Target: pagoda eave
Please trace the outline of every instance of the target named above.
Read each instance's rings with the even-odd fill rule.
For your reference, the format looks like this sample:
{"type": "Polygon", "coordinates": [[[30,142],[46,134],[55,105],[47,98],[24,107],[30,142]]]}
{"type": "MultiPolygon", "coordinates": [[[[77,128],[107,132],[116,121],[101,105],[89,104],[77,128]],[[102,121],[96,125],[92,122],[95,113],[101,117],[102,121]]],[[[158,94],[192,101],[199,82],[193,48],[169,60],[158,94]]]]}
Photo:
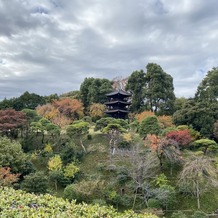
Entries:
{"type": "Polygon", "coordinates": [[[106,111],[104,112],[108,114],[119,113],[125,113],[126,114],[130,112],[126,110],[122,110],[118,109],[116,110],[112,110],[106,111]]]}
{"type": "Polygon", "coordinates": [[[105,102],[105,105],[109,105],[118,104],[130,105],[131,103],[132,102],[118,101],[119,100],[115,101],[105,102]]]}

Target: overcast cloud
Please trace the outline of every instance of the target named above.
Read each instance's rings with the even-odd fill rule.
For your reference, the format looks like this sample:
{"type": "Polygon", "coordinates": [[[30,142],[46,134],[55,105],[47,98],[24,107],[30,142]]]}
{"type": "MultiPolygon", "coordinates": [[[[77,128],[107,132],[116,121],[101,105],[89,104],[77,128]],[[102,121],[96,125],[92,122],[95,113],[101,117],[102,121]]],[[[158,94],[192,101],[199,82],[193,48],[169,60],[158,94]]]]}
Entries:
{"type": "Polygon", "coordinates": [[[163,70],[174,78],[175,93],[177,97],[192,97],[201,81],[209,70],[218,66],[218,0],[182,0],[178,1],[172,0],[42,0],[0,0],[0,99],[20,96],[25,91],[33,92],[42,95],[47,95],[55,93],[60,94],[74,90],[79,90],[80,85],[86,77],[105,78],[112,79],[118,76],[124,78],[131,75],[132,71],[143,69],[150,62],[159,64],[163,70]]]}

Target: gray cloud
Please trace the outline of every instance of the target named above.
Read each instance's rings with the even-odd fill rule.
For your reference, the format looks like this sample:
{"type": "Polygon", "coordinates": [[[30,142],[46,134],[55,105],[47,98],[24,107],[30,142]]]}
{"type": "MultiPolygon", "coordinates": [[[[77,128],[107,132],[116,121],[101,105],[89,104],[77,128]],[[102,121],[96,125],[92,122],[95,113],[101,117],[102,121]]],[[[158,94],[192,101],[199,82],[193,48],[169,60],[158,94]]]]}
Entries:
{"type": "Polygon", "coordinates": [[[59,94],[73,90],[78,90],[85,77],[96,77],[112,79],[118,76],[127,77],[135,70],[145,69],[146,63],[153,62],[159,64],[165,71],[173,76],[176,96],[182,96],[189,97],[193,96],[199,83],[212,67],[217,66],[218,60],[217,48],[218,44],[218,17],[216,10],[218,4],[217,0],[201,0],[195,1],[183,0],[179,1],[169,0],[118,0],[114,1],[108,0],[71,0],[37,0],[33,1],[25,0],[1,0],[0,6],[0,99],[19,96],[25,91],[33,92],[43,95],[55,93],[59,94]]]}

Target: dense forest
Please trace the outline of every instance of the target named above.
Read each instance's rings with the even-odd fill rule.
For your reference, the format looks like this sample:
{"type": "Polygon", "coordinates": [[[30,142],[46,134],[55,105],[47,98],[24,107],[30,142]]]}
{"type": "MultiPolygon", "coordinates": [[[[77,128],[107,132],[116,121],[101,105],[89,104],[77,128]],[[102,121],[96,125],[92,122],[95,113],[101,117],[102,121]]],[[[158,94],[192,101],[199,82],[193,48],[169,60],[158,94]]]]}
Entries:
{"type": "Polygon", "coordinates": [[[15,217],[19,213],[21,217],[33,217],[37,214],[41,217],[61,216],[66,217],[168,217],[176,218],[195,217],[206,217],[218,213],[218,68],[212,68],[202,80],[197,89],[193,98],[177,98],[174,93],[173,78],[158,65],[154,63],[148,63],[145,70],[134,71],[127,79],[120,81],[111,81],[107,79],[93,78],[85,78],[78,90],[58,95],[41,96],[27,91],[20,96],[9,99],[5,99],[0,102],[0,186],[1,192],[0,217],[15,217]],[[107,100],[106,94],[120,88],[132,94],[128,119],[115,119],[105,115],[106,106],[104,104],[107,100]]]}

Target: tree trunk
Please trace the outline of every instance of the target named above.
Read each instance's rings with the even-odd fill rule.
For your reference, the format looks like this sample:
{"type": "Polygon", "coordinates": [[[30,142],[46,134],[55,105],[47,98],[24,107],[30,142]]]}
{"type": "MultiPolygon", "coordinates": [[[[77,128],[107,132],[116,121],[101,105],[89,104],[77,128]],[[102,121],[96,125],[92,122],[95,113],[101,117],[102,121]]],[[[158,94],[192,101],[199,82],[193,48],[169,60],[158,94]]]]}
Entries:
{"type": "Polygon", "coordinates": [[[137,191],[138,189],[137,187],[135,194],[133,203],[132,210],[134,209],[137,195],[137,191]]]}
{"type": "Polygon", "coordinates": [[[196,195],[197,199],[197,204],[199,210],[200,208],[200,197],[199,184],[197,180],[196,183],[196,193],[197,197],[196,195]]]}
{"type": "Polygon", "coordinates": [[[58,190],[57,185],[57,180],[55,180],[55,189],[57,193],[57,188],[58,190]]]}
{"type": "Polygon", "coordinates": [[[84,152],[86,152],[86,149],[83,144],[82,139],[80,136],[80,142],[82,149],[83,147],[84,152]]]}

